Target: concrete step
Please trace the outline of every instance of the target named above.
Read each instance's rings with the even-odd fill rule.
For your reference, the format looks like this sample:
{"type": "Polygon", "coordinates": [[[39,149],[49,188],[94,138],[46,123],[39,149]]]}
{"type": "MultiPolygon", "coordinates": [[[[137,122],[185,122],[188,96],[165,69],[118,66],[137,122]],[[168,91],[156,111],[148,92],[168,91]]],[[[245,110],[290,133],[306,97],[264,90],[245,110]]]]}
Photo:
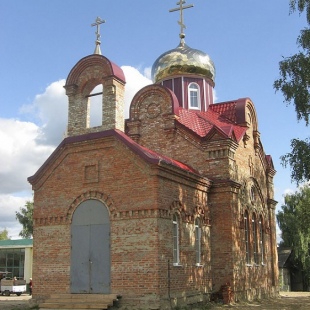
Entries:
{"type": "Polygon", "coordinates": [[[118,295],[114,294],[51,294],[49,298],[50,299],[63,299],[78,300],[82,299],[83,300],[104,300],[109,299],[107,300],[114,299],[118,299],[118,295]]]}
{"type": "Polygon", "coordinates": [[[107,310],[109,306],[108,304],[90,303],[63,303],[59,302],[61,303],[43,303],[39,305],[40,309],[63,309],[61,310],[68,309],[83,309],[102,310],[107,310]]]}
{"type": "Polygon", "coordinates": [[[118,301],[118,296],[115,294],[52,294],[49,298],[39,305],[40,309],[42,310],[46,309],[51,310],[55,309],[60,310],[70,310],[74,309],[83,310],[87,309],[98,310],[104,310],[108,309],[108,307],[113,305],[114,301],[118,301]]]}

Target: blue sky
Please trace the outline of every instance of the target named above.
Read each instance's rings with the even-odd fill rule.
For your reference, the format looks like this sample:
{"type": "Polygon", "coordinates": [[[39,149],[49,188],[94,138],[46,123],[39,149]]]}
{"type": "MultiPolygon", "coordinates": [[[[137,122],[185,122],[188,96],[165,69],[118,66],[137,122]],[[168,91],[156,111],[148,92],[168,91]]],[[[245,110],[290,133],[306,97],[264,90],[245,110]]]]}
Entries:
{"type": "MultiPolygon", "coordinates": [[[[15,211],[22,207],[27,199],[32,199],[32,192],[26,177],[33,175],[61,140],[66,129],[67,102],[62,86],[71,69],[79,59],[93,53],[95,46],[95,28],[90,26],[98,15],[107,22],[101,26],[101,53],[124,69],[127,81],[126,107],[135,92],[148,83],[152,64],[160,54],[177,46],[179,42],[178,12],[169,13],[169,9],[176,7],[176,0],[149,1],[143,0],[87,0],[55,0],[51,1],[37,0],[0,0],[0,66],[1,70],[0,97],[0,230],[7,228],[12,238],[17,238],[21,227],[15,220],[15,211]]],[[[277,173],[275,180],[275,199],[279,201],[278,209],[283,201],[283,194],[296,188],[290,181],[290,171],[281,167],[279,157],[290,151],[290,140],[296,137],[304,139],[309,134],[304,122],[298,123],[293,106],[285,106],[281,92],[276,94],[272,83],[279,77],[278,64],[282,57],[290,56],[297,52],[296,40],[300,30],[306,26],[305,17],[296,13],[289,15],[289,0],[212,0],[187,0],[187,4],[194,4],[194,8],[184,11],[186,42],[190,47],[199,49],[209,54],[216,67],[215,94],[218,102],[248,97],[255,103],[259,124],[259,129],[265,152],[272,155],[277,173]]]]}

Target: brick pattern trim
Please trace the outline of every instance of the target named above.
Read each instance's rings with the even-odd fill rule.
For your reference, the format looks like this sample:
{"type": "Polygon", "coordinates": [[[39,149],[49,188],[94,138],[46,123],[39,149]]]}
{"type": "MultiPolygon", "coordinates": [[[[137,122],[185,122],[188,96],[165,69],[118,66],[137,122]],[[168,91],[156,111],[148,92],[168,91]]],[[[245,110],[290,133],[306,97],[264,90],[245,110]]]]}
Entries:
{"type": "Polygon", "coordinates": [[[194,224],[196,218],[198,217],[202,220],[202,224],[208,226],[210,226],[210,214],[208,205],[204,205],[200,203],[197,204],[194,209],[192,213],[186,212],[184,205],[178,200],[176,200],[171,203],[170,208],[168,214],[168,218],[172,218],[173,214],[176,213],[181,217],[182,221],[182,222],[194,224]]]}
{"type": "Polygon", "coordinates": [[[104,67],[105,75],[106,77],[113,76],[123,83],[125,83],[125,77],[123,72],[122,69],[105,57],[101,55],[97,55],[93,54],[95,55],[90,55],[83,58],[79,61],[76,64],[71,70],[67,78],[65,87],[66,89],[70,86],[73,85],[78,84],[78,80],[81,74],[87,69],[92,66],[95,66],[104,67]]]}
{"type": "Polygon", "coordinates": [[[114,202],[110,196],[102,192],[89,190],[83,193],[74,200],[71,204],[68,210],[66,217],[68,221],[68,223],[71,223],[73,214],[77,207],[83,202],[90,199],[93,199],[101,201],[108,209],[110,213],[110,214],[114,212],[115,212],[114,202]]]}
{"type": "MultiPolygon", "coordinates": [[[[163,86],[154,84],[152,85],[148,85],[143,88],[136,94],[132,100],[130,107],[130,121],[135,121],[139,119],[140,113],[140,107],[142,103],[144,103],[145,99],[156,93],[157,94],[161,96],[165,99],[165,102],[170,102],[171,104],[171,111],[169,111],[169,114],[173,114],[178,115],[179,113],[179,104],[178,100],[173,92],[169,89],[163,86]]],[[[167,111],[163,111],[161,108],[161,112],[167,113],[167,111]]]]}
{"type": "Polygon", "coordinates": [[[90,191],[85,192],[80,195],[71,203],[65,216],[54,216],[38,217],[34,218],[34,224],[36,227],[41,226],[65,225],[71,224],[73,214],[77,207],[83,202],[90,199],[95,199],[101,201],[108,209],[110,213],[115,212],[114,202],[110,196],[104,193],[96,191],[90,191]]]}

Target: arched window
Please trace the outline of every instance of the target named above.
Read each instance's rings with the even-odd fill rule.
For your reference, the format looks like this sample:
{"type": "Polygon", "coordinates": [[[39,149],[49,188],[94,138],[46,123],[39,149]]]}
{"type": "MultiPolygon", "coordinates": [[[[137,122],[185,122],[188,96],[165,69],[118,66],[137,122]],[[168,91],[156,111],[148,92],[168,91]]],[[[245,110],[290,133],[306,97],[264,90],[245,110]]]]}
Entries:
{"type": "Polygon", "coordinates": [[[253,247],[253,251],[254,263],[257,264],[259,263],[258,256],[258,242],[257,225],[257,218],[255,213],[253,213],[252,218],[252,229],[253,247]]]}
{"type": "Polygon", "coordinates": [[[195,83],[190,83],[188,87],[188,96],[189,108],[192,109],[200,109],[200,96],[199,85],[195,83]]]}
{"type": "Polygon", "coordinates": [[[195,243],[196,261],[196,265],[201,265],[201,222],[199,218],[196,218],[195,223],[195,243]]]}
{"type": "Polygon", "coordinates": [[[101,126],[103,121],[102,114],[103,94],[103,88],[102,84],[98,85],[97,85],[87,97],[88,97],[88,118],[89,116],[88,123],[89,123],[88,127],[91,128],[99,126],[101,126]]]}
{"type": "Polygon", "coordinates": [[[244,216],[244,223],[245,241],[245,253],[246,263],[249,264],[250,264],[250,252],[249,235],[249,218],[248,213],[249,212],[245,211],[244,216]]]}
{"type": "Polygon", "coordinates": [[[264,242],[263,225],[263,220],[262,216],[260,216],[259,223],[259,234],[260,250],[260,254],[261,264],[264,264],[264,242]]]}
{"type": "Polygon", "coordinates": [[[250,198],[253,203],[255,200],[255,187],[253,186],[251,186],[250,191],[250,198]]]}
{"type": "Polygon", "coordinates": [[[178,265],[180,264],[179,251],[179,220],[177,214],[174,214],[173,217],[173,263],[174,265],[178,265]]]}

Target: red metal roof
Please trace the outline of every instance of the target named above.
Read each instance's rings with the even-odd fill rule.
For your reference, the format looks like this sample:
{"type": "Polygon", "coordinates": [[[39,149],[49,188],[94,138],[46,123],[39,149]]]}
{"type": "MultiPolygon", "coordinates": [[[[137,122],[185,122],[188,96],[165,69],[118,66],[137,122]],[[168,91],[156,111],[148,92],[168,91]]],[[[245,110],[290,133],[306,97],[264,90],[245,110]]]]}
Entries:
{"type": "Polygon", "coordinates": [[[232,102],[228,102],[213,104],[208,107],[211,109],[215,112],[219,114],[223,117],[226,118],[232,122],[236,123],[237,122],[236,113],[236,101],[230,101],[232,102]]]}
{"type": "Polygon", "coordinates": [[[34,175],[28,178],[28,180],[32,185],[50,163],[54,161],[63,148],[67,145],[74,143],[85,141],[100,139],[106,137],[113,136],[121,141],[130,149],[136,154],[141,157],[149,163],[158,165],[162,162],[169,165],[172,165],[181,169],[195,174],[200,175],[198,171],[188,165],[155,152],[144,147],[135,142],[123,132],[119,130],[109,130],[98,132],[85,134],[77,136],[68,137],[64,139],[49,157],[34,175]]]}
{"type": "Polygon", "coordinates": [[[178,120],[180,123],[193,131],[201,137],[205,137],[214,129],[221,133],[226,137],[235,139],[238,143],[242,138],[247,129],[246,127],[236,124],[236,102],[230,102],[228,103],[220,104],[216,104],[210,105],[209,109],[205,112],[198,111],[188,110],[181,108],[179,110],[179,114],[180,118],[178,120]]]}

